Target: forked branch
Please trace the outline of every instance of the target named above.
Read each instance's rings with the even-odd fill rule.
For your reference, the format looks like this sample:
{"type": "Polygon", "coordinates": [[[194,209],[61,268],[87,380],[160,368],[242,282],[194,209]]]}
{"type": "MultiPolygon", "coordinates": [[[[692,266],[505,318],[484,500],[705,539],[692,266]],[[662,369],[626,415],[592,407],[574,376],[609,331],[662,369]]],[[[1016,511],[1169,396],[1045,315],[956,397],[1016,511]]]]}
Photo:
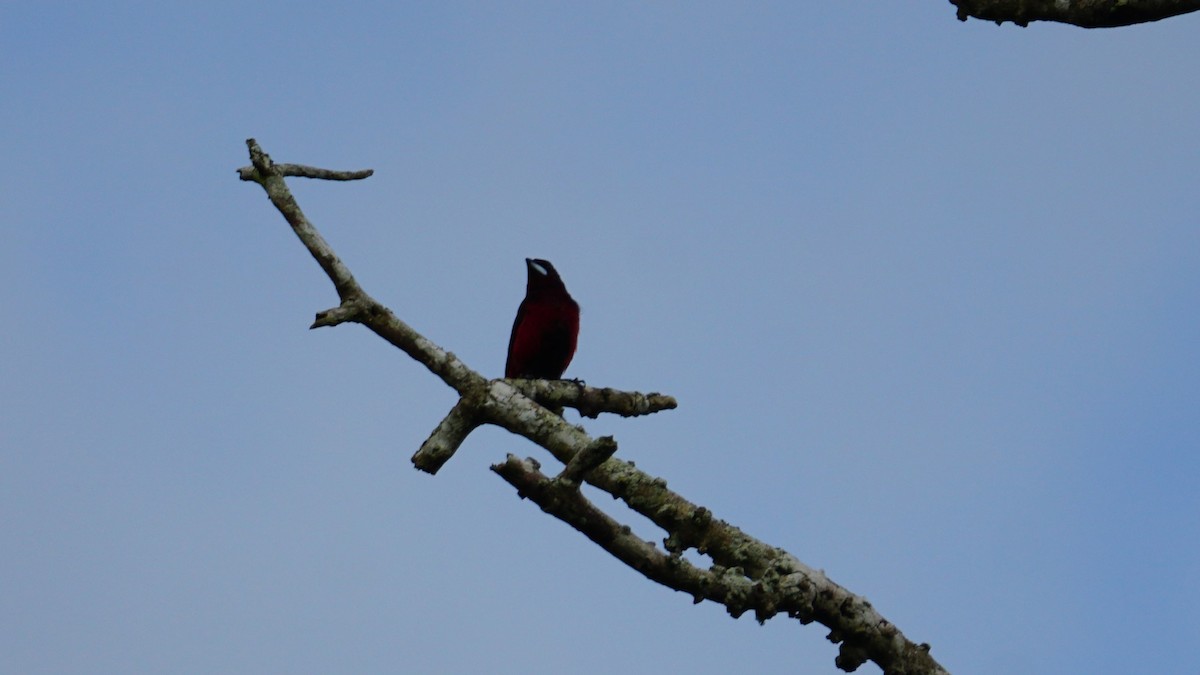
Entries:
{"type": "Polygon", "coordinates": [[[362,324],[422,364],[460,394],[460,399],[413,457],[414,466],[432,474],[446,463],[474,429],[483,424],[495,424],[548,450],[564,467],[555,478],[545,475],[534,459],[521,460],[511,455],[492,469],[546,512],[572,526],[620,560],[652,580],[691,596],[697,602],[708,600],[723,604],[734,618],[752,610],[760,623],[782,612],[806,624],[816,620],[830,629],[829,640],[841,644],[834,664],[849,673],[870,659],[889,675],[946,674],[930,654],[928,645],[913,643],[863,600],[782,550],[751,537],[668,489],[666,483],[613,456],[618,446],[612,437],[591,438],[582,427],[572,425],[546,407],[573,407],[589,418],[606,412],[630,417],[672,409],[677,405],[671,396],[588,387],[583,382],[487,379],[401,321],[393,312],[369,296],[303,213],[285,184],[284,177],[293,176],[351,181],[372,175],[370,171],[341,172],[275,162],[250,138],[251,166],[238,169],[241,179],[259,184],[333,283],[340,301],[336,307],[317,313],[313,328],[350,322],[362,324]],[[579,490],[583,481],[617,498],[664,530],[663,546],[637,539],[629,528],[590,502],[579,490]],[[714,564],[705,570],[682,557],[689,548],[709,557],[714,564]]]}

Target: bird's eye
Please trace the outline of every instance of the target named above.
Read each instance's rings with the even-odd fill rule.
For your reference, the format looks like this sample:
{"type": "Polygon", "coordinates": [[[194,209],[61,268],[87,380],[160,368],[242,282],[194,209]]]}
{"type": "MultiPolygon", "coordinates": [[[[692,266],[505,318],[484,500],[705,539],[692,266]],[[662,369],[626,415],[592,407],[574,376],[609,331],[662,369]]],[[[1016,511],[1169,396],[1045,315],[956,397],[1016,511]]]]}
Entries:
{"type": "Polygon", "coordinates": [[[539,263],[535,261],[531,261],[530,265],[535,271],[544,276],[548,276],[548,270],[544,266],[539,263]]]}

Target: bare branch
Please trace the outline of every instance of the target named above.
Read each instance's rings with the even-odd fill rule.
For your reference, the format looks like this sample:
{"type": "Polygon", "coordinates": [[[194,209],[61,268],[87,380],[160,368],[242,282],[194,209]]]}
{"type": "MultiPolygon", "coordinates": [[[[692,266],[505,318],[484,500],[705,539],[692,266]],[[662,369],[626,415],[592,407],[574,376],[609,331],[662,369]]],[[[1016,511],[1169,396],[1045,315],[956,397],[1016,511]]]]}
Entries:
{"type": "Polygon", "coordinates": [[[1023,27],[1034,21],[1044,21],[1064,23],[1086,28],[1110,28],[1155,21],[1195,11],[1200,10],[1200,0],[954,0],[949,1],[957,7],[957,19],[964,21],[971,17],[995,22],[999,25],[1008,20],[1023,27]]]}
{"type": "Polygon", "coordinates": [[[316,229],[308,220],[286,186],[284,175],[254,139],[247,139],[252,166],[238,170],[242,180],[257,182],[263,187],[271,201],[283,215],[301,241],[332,281],[343,303],[350,297],[365,295],[349,271],[316,229]]]}
{"type": "Polygon", "coordinates": [[[581,479],[585,477],[615,454],[618,448],[617,444],[612,436],[604,436],[596,439],[581,451],[577,453],[566,465],[557,478],[557,480],[578,486],[581,479]]]}
{"type": "Polygon", "coordinates": [[[450,459],[472,431],[480,425],[480,421],[476,413],[478,402],[468,402],[461,398],[413,456],[411,461],[417,469],[434,475],[450,459]]]}
{"type": "Polygon", "coordinates": [[[656,583],[690,594],[695,602],[709,600],[722,604],[734,618],[751,609],[760,623],[782,612],[806,624],[815,620],[831,628],[829,640],[841,644],[835,665],[850,673],[869,659],[878,664],[886,675],[949,675],[932,657],[928,645],[911,643],[864,599],[853,594],[787,553],[742,535],[755,551],[752,555],[770,563],[761,575],[748,576],[743,568],[717,565],[708,571],[700,570],[676,553],[669,554],[634,536],[627,528],[590,503],[572,483],[546,477],[529,461],[509,455],[505,462],[491,468],[517,489],[519,496],[530,499],[548,513],[572,526],[617,558],[656,583]]]}
{"type": "Polygon", "coordinates": [[[577,409],[583,417],[595,419],[602,413],[611,413],[626,417],[635,417],[677,408],[675,397],[656,393],[627,392],[609,388],[590,387],[577,380],[542,380],[510,379],[510,384],[522,393],[549,408],[568,407],[577,409]]]}
{"type": "Polygon", "coordinates": [[[484,386],[486,380],[466,366],[456,357],[425,338],[399,319],[388,309],[368,295],[358,284],[348,269],[304,214],[288,189],[279,167],[296,165],[276,165],[253,138],[247,140],[252,166],[238,170],[242,180],[255,182],[262,186],[269,198],[291,226],[293,230],[333,283],[341,301],[340,307],[318,314],[312,328],[330,326],[349,321],[360,323],[425,366],[462,395],[484,386]]]}
{"type": "Polygon", "coordinates": [[[317,313],[310,329],[335,326],[348,322],[358,322],[364,315],[367,308],[358,296],[347,299],[339,306],[317,313]]]}
{"type": "Polygon", "coordinates": [[[365,179],[373,175],[373,169],[349,171],[340,171],[324,169],[305,165],[291,164],[278,164],[275,169],[286,177],[299,177],[337,181],[348,181],[365,179]]]}
{"type": "MultiPolygon", "coordinates": [[[[699,569],[681,557],[668,555],[653,544],[637,538],[628,527],[621,524],[589,502],[575,485],[554,480],[542,474],[532,460],[522,460],[510,454],[504,462],[490,468],[516,488],[520,497],[530,499],[545,511],[569,524],[610,553],[647,577],[669,587],[689,593],[697,603],[709,598],[719,602],[736,593],[721,592],[719,579],[709,572],[699,569]]],[[[748,595],[746,582],[740,595],[748,595]]]]}
{"type": "Polygon", "coordinates": [[[593,438],[544,406],[572,405],[591,418],[605,411],[633,417],[676,407],[673,397],[588,387],[581,382],[526,380],[487,380],[458,359],[408,326],[359,287],[350,272],[300,210],[284,181],[284,175],[345,179],[365,177],[366,173],[334,172],[296,165],[277,165],[250,139],[251,167],[238,171],[243,179],[259,183],[337,288],[340,305],[317,314],[313,328],[352,322],[362,324],[422,364],[461,394],[460,400],[412,458],[416,467],[434,474],[479,424],[494,424],[548,449],[565,467],[556,479],[545,477],[535,461],[512,458],[492,468],[546,511],[572,525],[606,550],[655,581],[691,595],[698,602],[706,599],[722,603],[735,618],[751,608],[760,622],[784,611],[804,623],[816,620],[830,628],[829,640],[842,645],[835,663],[848,673],[869,659],[880,665],[887,675],[947,672],[930,657],[928,646],[911,643],[865,601],[783,551],[758,541],[666,488],[666,482],[638,470],[630,463],[613,457],[618,445],[611,437],[593,438]],[[633,536],[631,530],[591,504],[578,489],[581,480],[613,495],[666,531],[665,552],[633,536]],[[707,572],[686,561],[681,554],[691,547],[716,562],[707,572]]]}
{"type": "MultiPolygon", "coordinates": [[[[299,177],[337,181],[348,181],[365,179],[373,175],[373,169],[346,171],[340,171],[295,164],[274,164],[274,170],[284,177],[299,177]]],[[[256,181],[254,173],[254,166],[238,169],[241,180],[256,181]]]]}
{"type": "MultiPolygon", "coordinates": [[[[784,551],[750,536],[668,489],[665,481],[641,471],[628,462],[613,458],[596,467],[585,479],[588,483],[616,497],[669,533],[664,543],[671,553],[679,554],[690,547],[711,557],[717,566],[745,577],[765,598],[743,606],[711,598],[725,604],[734,617],[753,607],[760,623],[779,612],[786,612],[806,623],[815,620],[830,628],[830,641],[843,643],[838,665],[851,664],[859,654],[875,662],[887,673],[943,673],[947,672],[930,656],[928,645],[918,645],[907,640],[898,629],[876,612],[866,600],[855,595],[784,551]],[[800,591],[801,595],[778,595],[783,590],[768,582],[780,575],[790,577],[789,593],[800,591]]],[[[556,458],[570,465],[572,459],[554,452],[556,458]]],[[[688,590],[676,585],[664,583],[678,590],[688,590]]]]}

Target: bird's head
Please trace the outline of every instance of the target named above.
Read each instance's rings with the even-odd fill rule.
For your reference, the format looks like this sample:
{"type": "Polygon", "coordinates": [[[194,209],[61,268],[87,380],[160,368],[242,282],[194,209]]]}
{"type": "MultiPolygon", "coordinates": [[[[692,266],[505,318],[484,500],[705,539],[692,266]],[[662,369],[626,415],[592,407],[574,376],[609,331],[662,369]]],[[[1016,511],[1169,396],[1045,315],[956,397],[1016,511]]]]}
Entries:
{"type": "Polygon", "coordinates": [[[527,272],[528,272],[527,291],[533,293],[557,290],[565,291],[565,286],[553,265],[545,259],[526,258],[527,272]]]}

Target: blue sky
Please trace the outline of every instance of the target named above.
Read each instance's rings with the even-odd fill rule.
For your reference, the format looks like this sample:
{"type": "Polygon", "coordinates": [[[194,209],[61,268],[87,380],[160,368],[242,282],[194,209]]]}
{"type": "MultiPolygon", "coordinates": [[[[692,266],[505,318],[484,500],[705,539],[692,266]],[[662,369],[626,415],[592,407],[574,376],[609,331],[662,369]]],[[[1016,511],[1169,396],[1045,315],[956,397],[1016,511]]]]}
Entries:
{"type": "Polygon", "coordinates": [[[30,4],[0,9],[2,176],[0,276],[6,319],[0,377],[0,671],[30,673],[492,672],[837,672],[822,629],[777,619],[762,627],[649,583],[515,494],[486,468],[510,452],[547,459],[542,450],[496,430],[480,430],[437,478],[412,471],[408,459],[455,399],[439,381],[357,326],[307,331],[313,314],[336,303],[331,287],[256,186],[236,180],[251,135],[277,160],[377,172],[364,183],[292,182],[302,206],[375,298],[483,373],[499,376],[528,255],[552,259],[583,308],[581,345],[568,374],[598,385],[675,394],[679,410],[645,419],[588,421],[588,431],[617,435],[621,455],[743,529],[794,554],[866,598],[955,673],[1192,673],[1200,659],[1200,460],[1198,92],[1197,16],[1111,31],[958,22],[946,2],[733,5],[700,3],[318,5],[314,3],[30,4]]]}

